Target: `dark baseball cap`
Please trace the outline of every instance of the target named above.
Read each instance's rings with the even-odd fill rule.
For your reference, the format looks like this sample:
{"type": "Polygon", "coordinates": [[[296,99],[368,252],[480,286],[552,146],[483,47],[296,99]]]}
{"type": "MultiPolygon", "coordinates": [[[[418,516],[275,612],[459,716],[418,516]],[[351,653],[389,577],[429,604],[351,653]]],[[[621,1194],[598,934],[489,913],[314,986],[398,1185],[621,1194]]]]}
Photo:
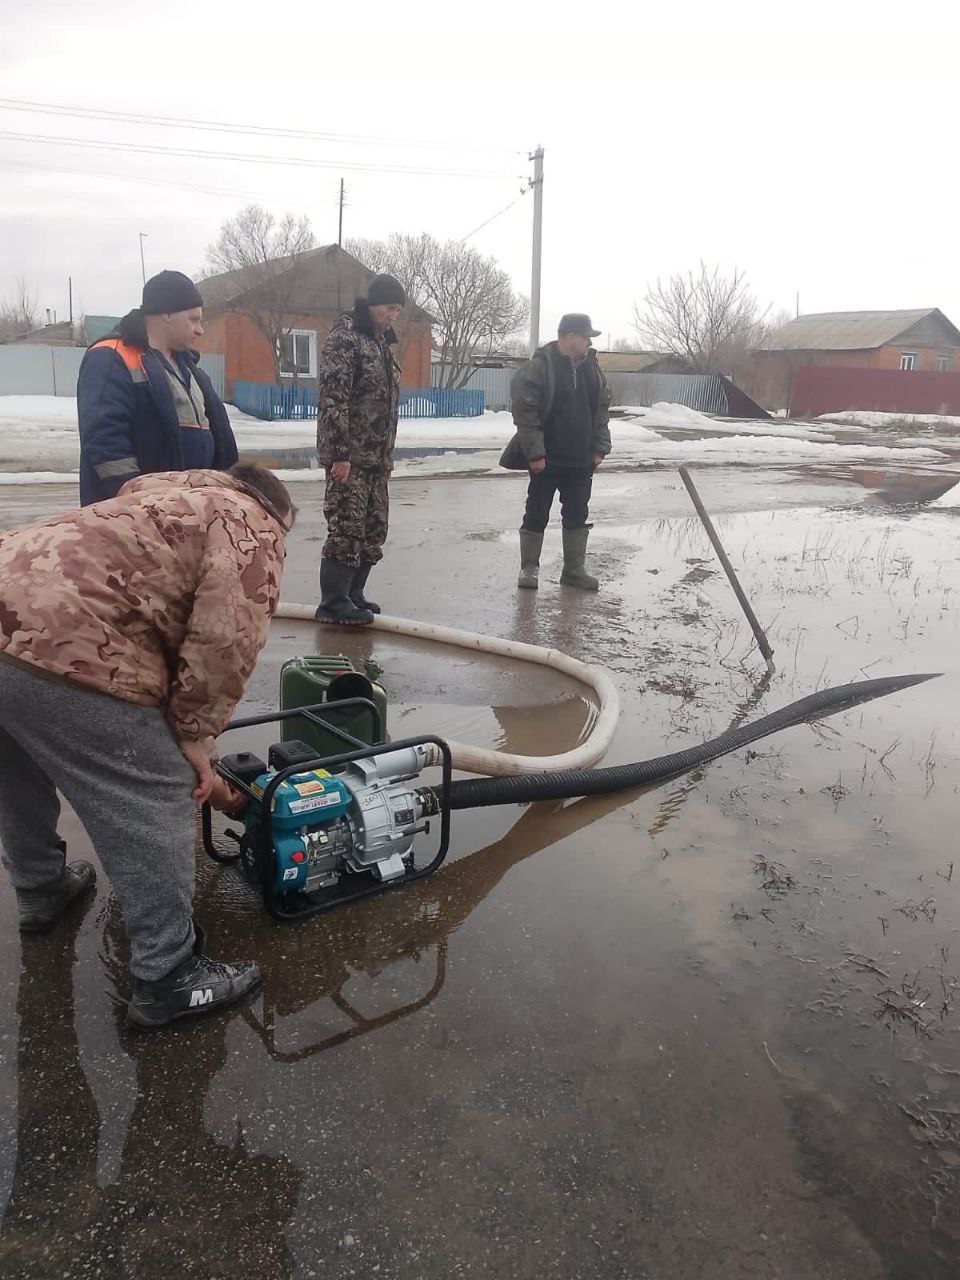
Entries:
{"type": "Polygon", "coordinates": [[[558,328],[558,336],[570,333],[592,338],[600,335],[600,331],[594,329],[589,315],[582,313],[569,313],[562,316],[558,328]]]}

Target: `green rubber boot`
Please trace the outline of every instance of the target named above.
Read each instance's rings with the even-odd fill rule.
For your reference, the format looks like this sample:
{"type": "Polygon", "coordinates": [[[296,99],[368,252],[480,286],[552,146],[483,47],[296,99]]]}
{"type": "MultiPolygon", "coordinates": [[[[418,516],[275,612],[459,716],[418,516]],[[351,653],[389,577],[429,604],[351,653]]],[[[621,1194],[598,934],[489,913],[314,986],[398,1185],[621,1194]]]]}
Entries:
{"type": "Polygon", "coordinates": [[[560,580],[561,584],[587,591],[597,591],[600,585],[598,579],[586,573],[584,565],[589,532],[589,527],[585,526],[577,529],[562,529],[562,536],[564,563],[560,580]]]}
{"type": "Polygon", "coordinates": [[[538,577],[540,558],[544,536],[542,532],[520,529],[521,569],[517,584],[518,588],[527,589],[537,589],[539,584],[538,577]]]}
{"type": "Polygon", "coordinates": [[[315,613],[316,621],[327,624],[354,626],[369,625],[375,616],[369,609],[357,607],[349,595],[358,569],[323,557],[320,562],[319,579],[321,590],[321,601],[315,613]]]}

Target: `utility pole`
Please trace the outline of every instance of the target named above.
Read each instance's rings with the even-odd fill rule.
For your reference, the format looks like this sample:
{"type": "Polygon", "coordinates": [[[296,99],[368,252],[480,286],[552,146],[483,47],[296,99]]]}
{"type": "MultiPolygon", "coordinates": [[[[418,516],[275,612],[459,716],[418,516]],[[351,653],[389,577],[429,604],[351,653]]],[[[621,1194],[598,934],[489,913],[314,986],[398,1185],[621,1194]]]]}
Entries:
{"type": "Polygon", "coordinates": [[[142,273],[142,281],[144,285],[146,279],[145,275],[145,265],[143,244],[143,240],[147,237],[148,233],[139,233],[140,252],[142,273]]]}
{"type": "Polygon", "coordinates": [[[542,242],[543,163],[544,153],[543,145],[539,145],[529,158],[534,163],[534,174],[530,182],[534,193],[532,275],[530,307],[530,340],[531,354],[539,345],[542,242]]]}
{"type": "Polygon", "coordinates": [[[338,247],[342,247],[343,216],[344,208],[344,198],[345,194],[344,181],[341,177],[340,184],[339,209],[338,238],[338,247]]]}
{"type": "Polygon", "coordinates": [[[69,317],[69,321],[72,329],[73,321],[73,304],[72,281],[72,275],[68,279],[68,297],[69,317]]]}

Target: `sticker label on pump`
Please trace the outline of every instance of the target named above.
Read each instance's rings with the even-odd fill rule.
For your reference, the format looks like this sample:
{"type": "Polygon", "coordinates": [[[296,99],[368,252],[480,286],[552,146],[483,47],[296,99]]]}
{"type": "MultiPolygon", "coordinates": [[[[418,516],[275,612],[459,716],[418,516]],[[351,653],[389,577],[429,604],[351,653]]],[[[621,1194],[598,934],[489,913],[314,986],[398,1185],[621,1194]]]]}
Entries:
{"type": "Polygon", "coordinates": [[[304,781],[293,781],[292,784],[299,795],[303,797],[311,795],[322,794],[325,790],[325,784],[320,778],[314,778],[304,781]]]}
{"type": "Polygon", "coordinates": [[[316,779],[328,779],[332,776],[328,771],[321,769],[317,769],[306,772],[294,774],[286,780],[299,789],[300,785],[301,786],[314,784],[316,779]]]}
{"type": "Polygon", "coordinates": [[[290,814],[299,814],[339,804],[342,800],[338,792],[331,792],[291,802],[288,810],[290,814]]]}

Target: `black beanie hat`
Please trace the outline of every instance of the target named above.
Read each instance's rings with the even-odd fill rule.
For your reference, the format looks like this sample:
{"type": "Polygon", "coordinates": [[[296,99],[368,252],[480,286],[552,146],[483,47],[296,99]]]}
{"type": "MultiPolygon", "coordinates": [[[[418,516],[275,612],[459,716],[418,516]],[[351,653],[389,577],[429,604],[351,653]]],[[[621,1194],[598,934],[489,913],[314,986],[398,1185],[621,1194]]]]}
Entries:
{"type": "Polygon", "coordinates": [[[370,282],[367,293],[367,302],[369,306],[384,305],[397,305],[404,306],[406,302],[406,293],[400,282],[393,276],[389,274],[377,274],[370,282]]]}
{"type": "Polygon", "coordinates": [[[165,270],[146,281],[143,288],[141,311],[144,315],[172,314],[203,306],[203,299],[195,283],[183,273],[170,270],[165,270]]]}

